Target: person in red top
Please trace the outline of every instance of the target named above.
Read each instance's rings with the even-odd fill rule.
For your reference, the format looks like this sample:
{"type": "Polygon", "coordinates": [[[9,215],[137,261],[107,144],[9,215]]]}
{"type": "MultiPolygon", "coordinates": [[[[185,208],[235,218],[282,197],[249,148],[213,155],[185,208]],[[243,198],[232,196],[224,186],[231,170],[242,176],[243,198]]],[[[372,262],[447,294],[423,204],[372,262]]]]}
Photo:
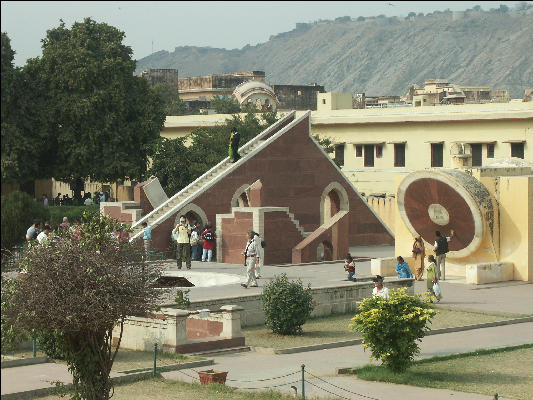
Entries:
{"type": "Polygon", "coordinates": [[[201,237],[203,240],[203,245],[202,262],[207,262],[205,261],[211,262],[213,250],[215,245],[216,234],[215,233],[209,224],[207,224],[204,231],[202,232],[201,237]]]}
{"type": "Polygon", "coordinates": [[[344,268],[345,271],[348,272],[348,280],[355,282],[356,278],[354,277],[355,273],[355,266],[353,257],[349,254],[347,254],[345,263],[344,268]]]}

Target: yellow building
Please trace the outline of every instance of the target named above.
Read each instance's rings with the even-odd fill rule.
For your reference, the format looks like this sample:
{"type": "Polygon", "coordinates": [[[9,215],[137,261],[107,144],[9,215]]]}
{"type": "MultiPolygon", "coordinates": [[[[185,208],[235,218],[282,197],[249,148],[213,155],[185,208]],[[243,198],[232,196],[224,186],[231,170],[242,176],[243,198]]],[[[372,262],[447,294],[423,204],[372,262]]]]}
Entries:
{"type": "MultiPolygon", "coordinates": [[[[335,94],[325,93],[318,96],[317,111],[312,112],[311,122],[313,135],[331,139],[336,145],[336,158],[341,162],[343,171],[359,191],[368,195],[376,193],[395,195],[395,176],[426,168],[452,168],[452,153],[464,151],[471,153],[472,165],[478,167],[485,166],[498,159],[508,158],[513,156],[533,163],[533,103],[520,102],[440,106],[436,107],[405,107],[370,109],[333,109],[337,104],[348,105],[348,96],[335,99],[335,94]]],[[[161,135],[168,138],[187,136],[196,127],[223,124],[230,115],[192,115],[190,116],[168,117],[161,135]]]]}

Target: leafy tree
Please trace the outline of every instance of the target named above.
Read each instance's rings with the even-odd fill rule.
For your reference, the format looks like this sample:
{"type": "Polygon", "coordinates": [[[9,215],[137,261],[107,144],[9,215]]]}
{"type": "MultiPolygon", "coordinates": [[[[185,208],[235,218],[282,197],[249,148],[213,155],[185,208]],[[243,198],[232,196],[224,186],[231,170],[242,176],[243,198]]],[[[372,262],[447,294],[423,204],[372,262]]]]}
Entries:
{"type": "Polygon", "coordinates": [[[300,280],[289,282],[286,274],[282,274],[274,277],[264,288],[261,296],[265,315],[265,325],[275,333],[283,335],[297,335],[302,333],[302,327],[309,317],[314,307],[310,287],[304,288],[300,280]]]}
{"type": "Polygon", "coordinates": [[[502,13],[507,13],[509,11],[509,7],[503,4],[502,3],[497,11],[501,12],[502,13]]]}
{"type": "Polygon", "coordinates": [[[16,191],[10,193],[6,196],[1,196],[1,247],[2,251],[10,249],[17,245],[25,243],[25,235],[27,230],[33,223],[35,219],[43,222],[50,219],[50,214],[48,208],[44,206],[41,202],[36,202],[31,196],[22,192],[16,191]]]}
{"type": "Polygon", "coordinates": [[[414,17],[416,16],[416,12],[409,12],[407,16],[408,17],[414,17]]]}
{"type": "Polygon", "coordinates": [[[78,233],[63,232],[62,240],[32,247],[26,251],[19,264],[22,274],[6,302],[7,306],[2,312],[7,324],[28,331],[35,331],[54,336],[54,348],[63,354],[73,376],[74,398],[93,399],[109,399],[112,386],[110,372],[122,338],[124,317],[134,315],[142,315],[155,308],[160,289],[154,288],[151,283],[159,277],[158,266],[144,263],[142,250],[127,241],[119,242],[110,234],[127,228],[108,217],[98,215],[86,217],[88,222],[81,224],[78,233]],[[112,342],[114,328],[118,343],[113,349],[112,342]]]}
{"type": "Polygon", "coordinates": [[[214,96],[211,101],[211,107],[219,114],[232,114],[240,112],[241,108],[239,104],[235,99],[230,96],[214,96]]]}
{"type": "Polygon", "coordinates": [[[260,114],[249,113],[244,116],[233,115],[231,119],[227,119],[224,125],[207,128],[197,128],[186,138],[180,138],[171,140],[162,138],[155,146],[153,162],[148,174],[157,177],[166,193],[170,196],[178,192],[228,156],[228,145],[232,127],[237,129],[241,137],[240,143],[243,144],[250,140],[277,120],[277,114],[275,112],[260,114]]]}
{"type": "Polygon", "coordinates": [[[160,96],[164,103],[164,110],[166,116],[177,116],[186,114],[186,105],[184,101],[180,99],[177,91],[173,91],[169,86],[161,83],[159,83],[154,86],[154,90],[156,94],[160,96]]]}
{"type": "Polygon", "coordinates": [[[364,347],[372,350],[372,358],[382,361],[387,368],[393,371],[400,372],[405,370],[420,351],[417,343],[429,329],[428,324],[436,313],[432,308],[429,298],[424,299],[421,295],[415,296],[410,296],[405,288],[389,291],[389,300],[376,296],[365,299],[358,303],[358,312],[352,320],[351,329],[359,331],[363,338],[364,347]]]}
{"type": "Polygon", "coordinates": [[[88,178],[94,181],[113,181],[125,179],[140,180],[146,171],[149,152],[164,123],[165,115],[162,101],[142,78],[134,76],[135,61],[131,59],[132,49],[123,44],[124,33],[111,26],[87,18],[82,22],[75,22],[69,30],[62,21],[58,27],[48,31],[43,43],[42,57],[29,60],[25,69],[31,79],[31,87],[35,88],[35,95],[44,101],[39,125],[33,128],[42,131],[47,140],[48,165],[40,165],[51,177],[73,184],[75,198],[80,199],[84,180],[88,178]]]}

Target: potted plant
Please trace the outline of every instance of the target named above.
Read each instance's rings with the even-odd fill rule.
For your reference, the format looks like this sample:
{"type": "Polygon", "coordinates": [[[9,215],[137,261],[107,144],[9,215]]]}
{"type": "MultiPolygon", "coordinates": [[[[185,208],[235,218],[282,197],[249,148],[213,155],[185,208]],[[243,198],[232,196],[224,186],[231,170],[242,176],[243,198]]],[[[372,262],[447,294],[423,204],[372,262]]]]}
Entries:
{"type": "Polygon", "coordinates": [[[228,372],[217,371],[212,369],[208,370],[202,371],[197,371],[200,379],[200,383],[204,385],[215,383],[225,384],[228,372]]]}

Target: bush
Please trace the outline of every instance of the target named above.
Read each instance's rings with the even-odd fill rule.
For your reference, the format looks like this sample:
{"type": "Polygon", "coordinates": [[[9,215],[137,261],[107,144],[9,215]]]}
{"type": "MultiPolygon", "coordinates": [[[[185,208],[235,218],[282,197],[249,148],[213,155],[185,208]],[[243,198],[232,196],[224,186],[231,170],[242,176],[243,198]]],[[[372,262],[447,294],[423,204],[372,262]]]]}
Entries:
{"type": "Polygon", "coordinates": [[[300,280],[289,282],[286,274],[276,276],[264,287],[262,295],[263,308],[265,315],[265,325],[275,333],[283,335],[296,335],[302,333],[302,326],[308,319],[314,307],[309,285],[305,290],[300,280]]]}
{"type": "Polygon", "coordinates": [[[25,235],[27,230],[33,223],[35,219],[43,222],[51,217],[49,211],[42,203],[36,202],[32,197],[22,192],[17,191],[9,193],[7,196],[1,196],[1,250],[10,249],[25,242],[25,235]]]}
{"type": "Polygon", "coordinates": [[[1,320],[0,324],[1,328],[1,353],[4,354],[17,350],[21,342],[29,339],[29,336],[26,331],[19,329],[13,324],[8,321],[5,316],[5,312],[10,308],[12,296],[17,290],[18,281],[14,279],[5,279],[3,272],[1,275],[1,320]]]}
{"type": "Polygon", "coordinates": [[[62,340],[61,332],[57,331],[52,332],[40,332],[36,334],[37,349],[43,352],[49,357],[53,359],[65,359],[65,353],[64,344],[62,340]]]}
{"type": "Polygon", "coordinates": [[[437,312],[431,308],[430,298],[423,298],[424,295],[410,296],[405,288],[389,291],[389,299],[375,296],[365,299],[358,303],[359,311],[352,320],[351,329],[355,329],[361,333],[365,349],[370,347],[373,359],[380,359],[387,368],[396,372],[404,371],[413,360],[415,355],[420,352],[417,341],[421,339],[429,329],[428,324],[437,312]]]}

